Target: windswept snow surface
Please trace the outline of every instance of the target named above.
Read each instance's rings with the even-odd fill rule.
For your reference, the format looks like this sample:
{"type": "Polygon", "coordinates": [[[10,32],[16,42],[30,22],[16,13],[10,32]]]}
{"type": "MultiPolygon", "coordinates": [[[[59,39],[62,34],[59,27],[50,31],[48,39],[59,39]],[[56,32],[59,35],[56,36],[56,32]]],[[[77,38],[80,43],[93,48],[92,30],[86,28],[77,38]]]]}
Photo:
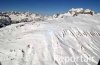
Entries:
{"type": "Polygon", "coordinates": [[[100,15],[94,14],[93,16],[91,15],[85,14],[81,14],[77,16],[68,16],[61,18],[49,19],[45,21],[40,21],[36,22],[36,21],[29,22],[25,22],[14,24],[1,28],[0,29],[0,64],[3,65],[97,65],[100,58],[100,15]],[[84,60],[85,59],[93,57],[93,61],[91,58],[89,62],[76,61],[72,62],[71,61],[67,62],[67,58],[81,57],[82,56],[84,60]]]}

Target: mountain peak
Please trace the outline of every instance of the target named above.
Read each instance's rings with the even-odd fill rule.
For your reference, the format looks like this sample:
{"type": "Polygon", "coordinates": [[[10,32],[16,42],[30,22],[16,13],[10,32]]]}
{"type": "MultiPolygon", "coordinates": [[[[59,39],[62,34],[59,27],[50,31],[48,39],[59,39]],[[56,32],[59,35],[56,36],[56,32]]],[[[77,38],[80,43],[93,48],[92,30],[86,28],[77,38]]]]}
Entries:
{"type": "Polygon", "coordinates": [[[89,9],[77,8],[73,8],[68,11],[74,16],[77,16],[79,14],[86,14],[93,15],[95,12],[89,9]]]}

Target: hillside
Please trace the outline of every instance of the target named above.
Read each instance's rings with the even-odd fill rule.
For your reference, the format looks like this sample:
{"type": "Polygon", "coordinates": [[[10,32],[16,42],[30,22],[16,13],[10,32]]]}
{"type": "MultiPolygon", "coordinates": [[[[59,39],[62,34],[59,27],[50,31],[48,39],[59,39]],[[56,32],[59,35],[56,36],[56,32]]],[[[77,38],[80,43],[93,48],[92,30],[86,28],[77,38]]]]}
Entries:
{"type": "Polygon", "coordinates": [[[52,16],[43,16],[38,14],[30,13],[15,13],[13,12],[1,13],[0,18],[0,59],[0,65],[97,65],[100,58],[100,14],[96,14],[95,12],[88,9],[85,10],[81,8],[77,9],[73,9],[69,10],[69,12],[62,14],[56,14],[52,16]],[[67,62],[67,58],[73,58],[76,57],[82,57],[82,59],[85,59],[90,58],[88,63],[87,61],[85,62],[78,61],[70,62],[72,61],[67,62]],[[92,56],[93,58],[92,60],[91,58],[92,56]],[[9,24],[6,24],[7,23],[9,24]]]}

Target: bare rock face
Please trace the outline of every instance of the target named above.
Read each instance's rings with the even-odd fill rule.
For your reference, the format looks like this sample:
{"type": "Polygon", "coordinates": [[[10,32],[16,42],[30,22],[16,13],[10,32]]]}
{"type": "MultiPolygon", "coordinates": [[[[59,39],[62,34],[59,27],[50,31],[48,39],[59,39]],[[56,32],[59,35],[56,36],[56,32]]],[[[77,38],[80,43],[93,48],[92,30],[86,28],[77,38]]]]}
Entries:
{"type": "Polygon", "coordinates": [[[11,24],[12,22],[10,17],[6,15],[0,15],[0,28],[11,24]]]}

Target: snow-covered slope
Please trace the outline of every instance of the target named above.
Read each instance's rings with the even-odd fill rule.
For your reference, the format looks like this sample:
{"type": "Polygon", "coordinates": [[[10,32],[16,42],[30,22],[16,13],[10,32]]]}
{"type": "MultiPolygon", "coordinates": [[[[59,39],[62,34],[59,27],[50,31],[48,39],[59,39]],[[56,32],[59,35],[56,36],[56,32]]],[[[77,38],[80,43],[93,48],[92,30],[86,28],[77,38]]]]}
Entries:
{"type": "Polygon", "coordinates": [[[41,20],[37,22],[38,21],[27,22],[23,22],[15,24],[12,24],[8,26],[1,28],[0,29],[0,64],[3,65],[97,65],[98,62],[100,58],[100,15],[94,14],[93,16],[85,14],[80,14],[77,16],[68,16],[56,18],[51,18],[44,21],[41,21],[41,20]],[[84,62],[78,61],[70,62],[72,61],[67,62],[67,58],[69,57],[70,58],[79,57],[79,59],[82,55],[82,59],[85,59],[93,57],[89,62],[84,62]]]}

